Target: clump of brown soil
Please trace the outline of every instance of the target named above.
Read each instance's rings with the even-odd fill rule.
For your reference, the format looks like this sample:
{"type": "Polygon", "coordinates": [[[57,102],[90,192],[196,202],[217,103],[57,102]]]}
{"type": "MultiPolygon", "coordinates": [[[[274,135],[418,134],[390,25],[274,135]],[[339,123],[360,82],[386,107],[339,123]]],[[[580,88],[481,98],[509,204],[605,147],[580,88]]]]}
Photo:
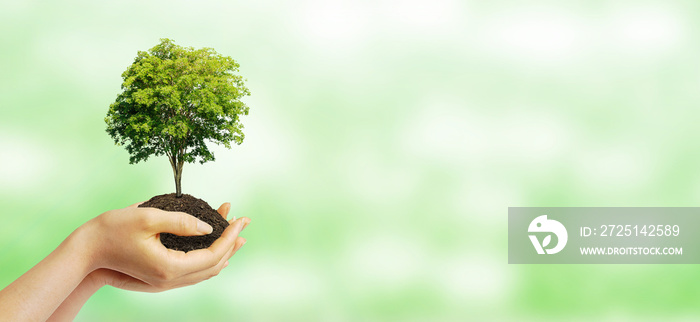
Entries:
{"type": "Polygon", "coordinates": [[[197,236],[180,236],[168,233],[161,233],[160,238],[163,245],[167,248],[187,252],[193,250],[207,248],[217,239],[220,237],[224,230],[229,224],[221,215],[204,201],[187,194],[183,194],[180,198],[175,197],[174,193],[156,196],[138,206],[140,207],[151,207],[169,211],[184,212],[194,216],[207,223],[213,227],[213,232],[207,235],[197,236]]]}

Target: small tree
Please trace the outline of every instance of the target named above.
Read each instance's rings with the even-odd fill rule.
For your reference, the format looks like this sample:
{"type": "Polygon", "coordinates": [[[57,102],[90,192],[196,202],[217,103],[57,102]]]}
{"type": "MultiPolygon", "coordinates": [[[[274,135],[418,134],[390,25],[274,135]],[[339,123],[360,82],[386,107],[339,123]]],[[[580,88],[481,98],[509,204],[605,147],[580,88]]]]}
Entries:
{"type": "Polygon", "coordinates": [[[222,144],[227,148],[231,147],[231,140],[240,145],[244,138],[240,115],[248,115],[249,109],[240,99],[251,93],[245,86],[243,78],[233,73],[238,71],[239,65],[230,57],[223,56],[210,48],[197,49],[175,45],[171,39],[161,39],[160,43],[147,52],[139,51],[134,61],[123,74],[122,91],[111,105],[105,119],[108,134],[112,137],[117,145],[124,145],[129,153],[131,164],[147,160],[151,155],[168,157],[174,174],[177,198],[182,196],[181,177],[184,163],[198,161],[202,163],[215,160],[213,153],[207,148],[206,141],[222,144]]]}

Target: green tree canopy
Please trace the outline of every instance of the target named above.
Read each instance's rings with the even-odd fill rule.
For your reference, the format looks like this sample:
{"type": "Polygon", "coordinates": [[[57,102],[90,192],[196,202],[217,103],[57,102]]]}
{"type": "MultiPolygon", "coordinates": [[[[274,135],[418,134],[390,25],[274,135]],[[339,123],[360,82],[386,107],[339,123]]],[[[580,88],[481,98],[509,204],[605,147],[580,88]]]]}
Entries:
{"type": "Polygon", "coordinates": [[[237,75],[239,64],[230,57],[220,55],[211,48],[196,49],[177,45],[170,39],[161,39],[160,43],[146,52],[140,50],[134,61],[123,74],[122,91],[111,105],[105,119],[108,134],[112,137],[117,145],[124,145],[130,156],[131,164],[146,160],[152,155],[166,155],[170,161],[175,179],[177,196],[181,196],[181,176],[184,163],[198,161],[202,163],[216,159],[205,143],[212,142],[230,148],[232,141],[239,145],[244,138],[240,116],[248,114],[249,108],[240,99],[250,94],[241,76],[237,75]]]}

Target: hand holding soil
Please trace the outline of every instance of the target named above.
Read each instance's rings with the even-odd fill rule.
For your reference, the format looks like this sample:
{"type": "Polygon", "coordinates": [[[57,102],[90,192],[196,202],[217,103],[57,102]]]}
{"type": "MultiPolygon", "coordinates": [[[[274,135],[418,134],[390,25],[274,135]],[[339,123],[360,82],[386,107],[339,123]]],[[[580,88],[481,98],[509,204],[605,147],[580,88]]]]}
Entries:
{"type": "MultiPolygon", "coordinates": [[[[78,235],[86,236],[86,245],[91,245],[89,250],[93,269],[105,268],[126,274],[147,284],[150,291],[164,290],[194,284],[217,275],[236,250],[236,246],[240,247],[246,240],[237,236],[250,220],[244,217],[232,221],[220,237],[208,248],[191,251],[187,253],[167,249],[160,241],[161,233],[170,233],[182,236],[195,236],[208,234],[212,232],[211,226],[186,213],[168,212],[153,208],[141,208],[136,204],[126,208],[106,212],[85,224],[78,235]]],[[[227,213],[230,206],[225,203],[219,210],[227,213]]],[[[135,284],[135,290],[143,290],[135,284]]]]}
{"type": "MultiPolygon", "coordinates": [[[[194,282],[179,283],[174,280],[170,281],[173,287],[161,286],[159,287],[145,282],[139,279],[115,270],[105,269],[99,269],[93,272],[88,276],[93,282],[100,286],[108,285],[122,289],[133,291],[146,292],[159,292],[174,288],[195,284],[203,280],[205,280],[218,274],[220,270],[228,266],[228,259],[238,251],[246,242],[245,238],[237,236],[233,247],[217,264],[212,270],[210,269],[210,274],[202,273],[195,275],[190,274],[182,277],[186,277],[194,282]],[[225,259],[222,266],[217,265],[225,259]]],[[[225,220],[230,209],[230,203],[223,203],[217,211],[225,220]]],[[[229,227],[243,222],[243,229],[247,226],[250,220],[246,218],[242,218],[237,221],[235,218],[229,221],[229,227]]],[[[168,252],[173,252],[169,249],[168,252]]]]}
{"type": "MultiPolygon", "coordinates": [[[[211,226],[188,214],[141,207],[135,204],[126,208],[108,211],[80,226],[50,254],[39,263],[0,292],[0,321],[48,320],[72,320],[91,295],[104,285],[110,285],[127,290],[146,292],[157,292],[198,283],[217,275],[228,263],[229,258],[247,241],[238,234],[251,222],[249,218],[232,219],[219,238],[208,248],[194,250],[187,253],[166,248],[160,241],[161,232],[191,236],[209,234],[212,230],[211,226]]],[[[231,206],[227,202],[217,210],[225,219],[231,206]]]]}

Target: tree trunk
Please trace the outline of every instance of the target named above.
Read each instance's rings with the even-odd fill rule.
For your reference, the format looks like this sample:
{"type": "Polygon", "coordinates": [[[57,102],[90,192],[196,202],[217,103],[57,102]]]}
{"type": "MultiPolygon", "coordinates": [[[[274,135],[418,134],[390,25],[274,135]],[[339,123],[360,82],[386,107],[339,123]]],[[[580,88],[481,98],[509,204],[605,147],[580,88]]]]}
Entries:
{"type": "Polygon", "coordinates": [[[175,160],[171,159],[170,162],[173,170],[175,182],[176,190],[176,197],[178,198],[182,197],[181,183],[182,171],[184,163],[183,161],[175,160]]]}
{"type": "Polygon", "coordinates": [[[183,162],[179,161],[177,165],[177,170],[175,178],[176,182],[176,197],[178,198],[182,197],[181,181],[183,166],[183,162]]]}

